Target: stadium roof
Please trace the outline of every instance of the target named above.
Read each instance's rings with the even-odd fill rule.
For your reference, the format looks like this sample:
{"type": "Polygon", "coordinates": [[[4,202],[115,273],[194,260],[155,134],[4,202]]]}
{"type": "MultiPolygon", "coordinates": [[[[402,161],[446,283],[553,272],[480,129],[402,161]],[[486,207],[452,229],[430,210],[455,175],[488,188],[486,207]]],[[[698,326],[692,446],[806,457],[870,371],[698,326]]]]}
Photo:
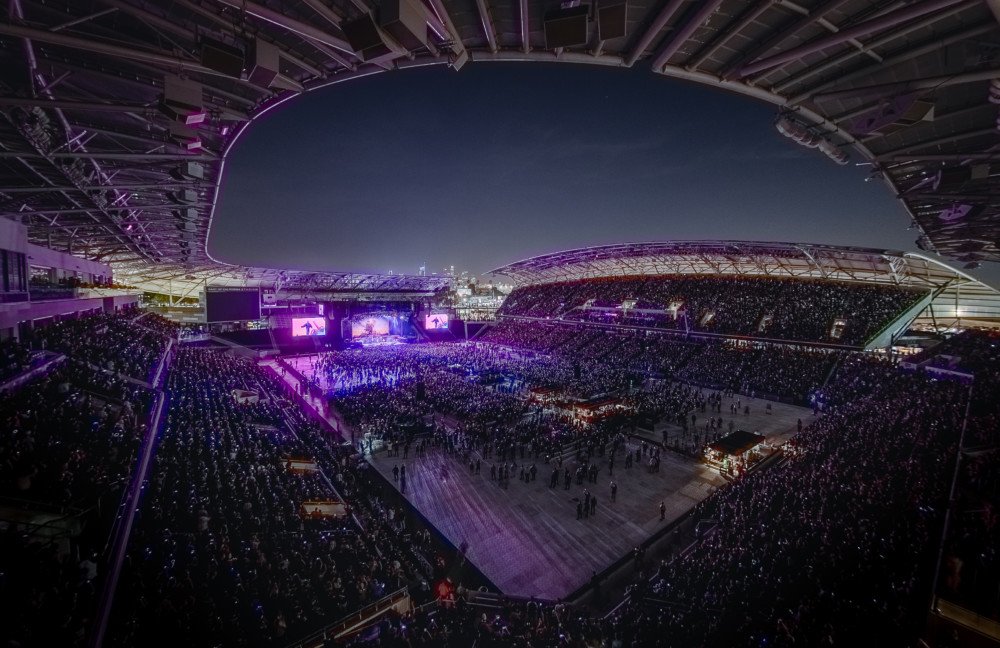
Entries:
{"type": "MultiPolygon", "coordinates": [[[[654,0],[604,1],[590,12],[556,0],[402,0],[388,4],[364,0],[98,0],[53,3],[42,0],[9,0],[6,22],[0,23],[0,212],[28,224],[32,242],[108,262],[135,279],[145,272],[171,272],[180,277],[223,265],[206,248],[226,155],[239,135],[269,109],[312,90],[389,70],[493,60],[580,63],[618,67],[649,66],[654,74],[706,84],[774,104],[780,132],[842,163],[848,154],[861,161],[901,199],[920,234],[920,247],[968,262],[1000,259],[997,105],[990,102],[990,82],[1000,76],[998,0],[654,0]],[[565,29],[551,28],[552,11],[562,11],[565,29]],[[394,21],[391,6],[402,8],[394,21]]],[[[1000,86],[994,81],[994,99],[1000,102],[1000,86]]]]}
{"type": "Polygon", "coordinates": [[[931,306],[917,318],[916,324],[944,328],[955,326],[1000,326],[1000,291],[965,273],[927,255],[909,252],[797,243],[733,241],[666,241],[597,246],[552,253],[509,264],[491,272],[509,277],[518,285],[571,281],[594,278],[689,274],[708,274],[884,283],[934,292],[931,306]]]}
{"type": "Polygon", "coordinates": [[[117,273],[115,279],[119,284],[140,286],[146,290],[183,297],[193,296],[206,285],[229,287],[257,287],[276,290],[282,299],[327,297],[332,298],[363,294],[369,297],[380,296],[385,298],[427,296],[450,287],[452,282],[451,277],[443,275],[417,276],[413,275],[352,273],[348,272],[318,272],[247,267],[224,264],[208,264],[198,268],[180,268],[169,265],[142,268],[128,267],[117,273]]]}

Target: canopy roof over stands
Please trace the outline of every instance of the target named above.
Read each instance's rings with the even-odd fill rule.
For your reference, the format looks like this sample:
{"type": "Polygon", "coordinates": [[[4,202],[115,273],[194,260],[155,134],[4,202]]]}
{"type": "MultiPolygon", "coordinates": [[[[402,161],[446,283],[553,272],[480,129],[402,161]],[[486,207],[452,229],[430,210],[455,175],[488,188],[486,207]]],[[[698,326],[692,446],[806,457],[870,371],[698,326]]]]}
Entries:
{"type": "MultiPolygon", "coordinates": [[[[1000,38],[997,0],[700,0],[622,0],[562,9],[563,29],[550,22],[559,0],[405,0],[388,4],[372,0],[170,0],[101,0],[53,3],[42,0],[10,0],[0,31],[0,211],[29,225],[31,241],[110,263],[132,281],[173,272],[172,287],[223,263],[208,254],[207,243],[225,160],[234,142],[256,119],[279,104],[319,88],[389,70],[484,61],[564,62],[620,67],[649,64],[653,74],[706,84],[774,104],[780,133],[842,164],[859,159],[900,198],[920,233],[919,247],[966,261],[1000,260],[996,106],[990,103],[989,81],[1000,76],[996,45],[1000,38]]],[[[354,282],[353,275],[336,274],[328,280],[354,282]]]]}
{"type": "Polygon", "coordinates": [[[511,277],[517,285],[571,281],[593,278],[687,274],[801,278],[853,282],[878,282],[931,291],[935,296],[926,310],[918,315],[915,324],[939,327],[959,326],[1000,326],[1000,291],[945,263],[923,254],[897,251],[796,243],[733,241],[666,241],[662,242],[631,243],[580,248],[534,257],[496,269],[493,273],[511,277]]]}
{"type": "Polygon", "coordinates": [[[233,287],[258,287],[278,291],[283,299],[294,298],[313,298],[319,296],[359,297],[368,299],[389,298],[403,294],[407,296],[429,296],[450,286],[451,278],[443,275],[424,276],[371,274],[340,272],[317,272],[248,267],[217,263],[209,263],[197,268],[183,268],[171,265],[155,266],[151,268],[128,266],[116,273],[116,281],[123,284],[140,286],[153,291],[184,296],[191,294],[207,285],[233,287]]]}

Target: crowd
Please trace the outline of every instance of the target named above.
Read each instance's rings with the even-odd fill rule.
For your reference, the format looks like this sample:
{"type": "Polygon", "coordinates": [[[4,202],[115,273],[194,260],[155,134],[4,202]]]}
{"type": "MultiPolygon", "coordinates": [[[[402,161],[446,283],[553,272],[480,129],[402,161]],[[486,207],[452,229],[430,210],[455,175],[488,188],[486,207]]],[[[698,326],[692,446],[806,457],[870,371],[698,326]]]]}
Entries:
{"type": "Polygon", "coordinates": [[[516,646],[758,646],[912,645],[922,629],[940,529],[968,392],[962,383],[936,381],[920,374],[886,373],[880,360],[844,363],[828,388],[830,403],[826,416],[809,425],[787,445],[785,461],[736,480],[696,506],[695,517],[707,523],[693,549],[664,562],[637,560],[637,575],[625,603],[602,619],[565,606],[517,602],[493,609],[463,603],[401,618],[388,618],[354,643],[366,646],[493,645],[516,646]]]}
{"type": "Polygon", "coordinates": [[[424,591],[437,571],[435,560],[420,553],[421,546],[433,550],[430,534],[404,515],[399,506],[382,497],[375,481],[367,472],[350,446],[342,446],[283,398],[286,386],[250,360],[213,350],[182,348],[175,357],[168,380],[169,412],[116,599],[111,645],[151,645],[166,642],[199,646],[282,646],[405,585],[424,591]],[[305,501],[345,501],[350,509],[348,517],[315,516],[301,509],[305,501]],[[318,470],[294,470],[290,459],[301,458],[316,462],[318,470]],[[257,394],[241,403],[232,390],[257,394]]]}
{"type": "Polygon", "coordinates": [[[945,552],[939,577],[937,594],[944,600],[956,604],[995,621],[1000,621],[1000,598],[997,593],[1000,580],[1000,398],[1000,334],[987,332],[967,331],[944,342],[933,350],[935,355],[946,355],[958,359],[957,364],[962,370],[973,373],[972,395],[960,462],[956,492],[946,539],[945,552]]]}
{"type": "Polygon", "coordinates": [[[101,491],[117,483],[126,476],[141,435],[145,408],[149,402],[149,392],[114,375],[71,362],[66,362],[52,373],[13,392],[0,394],[0,415],[5,433],[0,440],[0,481],[4,495],[54,504],[60,507],[72,506],[82,508],[81,503],[94,501],[101,491]]]}
{"type": "Polygon", "coordinates": [[[583,320],[790,340],[861,345],[917,300],[922,293],[894,286],[780,278],[675,276],[604,278],[521,287],[512,292],[501,308],[500,315],[583,320]]]}
{"type": "Polygon", "coordinates": [[[651,599],[663,602],[655,630],[672,638],[670,645],[696,645],[712,636],[714,645],[908,645],[920,628],[935,552],[935,537],[947,495],[951,464],[964,412],[965,387],[955,383],[940,383],[921,376],[897,376],[872,392],[833,409],[790,442],[787,462],[775,468],[752,473],[698,505],[695,515],[718,523],[693,553],[660,567],[649,585],[634,592],[633,601],[647,609],[651,599]]]}
{"type": "MultiPolygon", "coordinates": [[[[363,437],[377,436],[401,460],[431,444],[476,471],[486,467],[496,482],[547,480],[553,490],[596,483],[595,472],[612,468],[616,456],[656,469],[659,448],[637,453],[623,441],[639,421],[668,421],[695,435],[694,452],[741,412],[722,412],[723,395],[735,392],[812,401],[825,412],[787,443],[782,461],[734,480],[697,505],[692,515],[706,523],[693,548],[668,560],[636,560],[636,577],[622,606],[604,619],[570,606],[508,601],[489,609],[459,601],[402,616],[388,616],[353,641],[358,646],[759,646],[909,645],[923,624],[960,436],[965,439],[936,594],[984,615],[998,619],[1000,464],[996,450],[1000,425],[1000,353],[997,335],[971,332],[947,340],[927,357],[948,356],[976,378],[973,383],[935,379],[922,371],[904,372],[884,357],[755,344],[694,341],[667,334],[608,330],[578,324],[506,320],[473,343],[412,345],[326,352],[317,365],[318,379],[349,426],[363,437]],[[626,413],[586,422],[534,404],[539,387],[582,401],[611,394],[626,413]]],[[[173,359],[165,387],[170,404],[118,589],[108,645],[283,646],[405,585],[417,598],[432,597],[431,585],[451,573],[455,554],[359,456],[355,445],[341,444],[290,400],[287,385],[254,362],[227,353],[185,345],[173,359]],[[347,517],[311,516],[301,508],[305,501],[345,501],[347,517]],[[315,462],[317,470],[292,469],[292,457],[315,462]]],[[[100,497],[117,502],[139,447],[153,394],[109,368],[145,380],[177,328],[151,316],[96,315],[39,329],[30,343],[71,356],[49,375],[0,398],[0,480],[4,495],[66,510],[91,507],[100,497]]],[[[100,579],[98,551],[106,541],[107,525],[94,524],[70,543],[40,542],[11,525],[0,533],[0,602],[11,621],[0,625],[0,639],[13,646],[83,645],[100,579]]],[[[603,293],[602,304],[635,297],[636,285],[622,281],[603,293]]],[[[574,505],[577,518],[588,518],[607,500],[604,490],[574,505]]],[[[753,315],[716,313],[725,326],[752,326],[753,315]]],[[[654,304],[670,291],[647,283],[642,298],[654,304]]],[[[575,285],[566,302],[587,297],[589,286],[575,285]]],[[[0,346],[0,358],[16,358],[17,348],[0,346]]],[[[744,284],[746,295],[765,289],[744,284]]],[[[524,309],[543,307],[527,298],[524,309]]]]}
{"type": "MultiPolygon", "coordinates": [[[[740,344],[710,340],[683,340],[667,334],[650,334],[599,328],[581,328],[575,324],[509,320],[500,321],[480,339],[491,344],[534,351],[565,360],[580,367],[582,375],[596,375],[594,394],[641,382],[642,377],[652,376],[676,378],[715,389],[724,389],[802,403],[808,402],[813,391],[823,384],[833,365],[839,357],[839,353],[795,347],[744,343],[740,344]]],[[[565,372],[549,384],[570,382],[565,372]]],[[[541,371],[546,370],[546,362],[535,359],[532,363],[541,371]]],[[[535,378],[535,384],[547,384],[535,378]]]]}
{"type": "Polygon", "coordinates": [[[0,606],[4,611],[4,623],[0,625],[0,644],[14,646],[83,646],[94,610],[101,553],[107,545],[112,522],[135,460],[145,428],[151,393],[115,375],[67,359],[52,372],[0,397],[0,494],[6,511],[24,511],[5,523],[0,535],[0,606]]]}
{"type": "Polygon", "coordinates": [[[36,327],[27,332],[25,340],[32,348],[59,352],[106,370],[125,374],[142,381],[149,381],[155,372],[167,347],[169,337],[176,337],[177,327],[156,315],[146,315],[137,320],[138,313],[127,311],[123,312],[93,314],[36,327]]]}
{"type": "Polygon", "coordinates": [[[0,341],[0,384],[28,369],[30,364],[32,355],[29,348],[13,338],[11,338],[0,341]]]}

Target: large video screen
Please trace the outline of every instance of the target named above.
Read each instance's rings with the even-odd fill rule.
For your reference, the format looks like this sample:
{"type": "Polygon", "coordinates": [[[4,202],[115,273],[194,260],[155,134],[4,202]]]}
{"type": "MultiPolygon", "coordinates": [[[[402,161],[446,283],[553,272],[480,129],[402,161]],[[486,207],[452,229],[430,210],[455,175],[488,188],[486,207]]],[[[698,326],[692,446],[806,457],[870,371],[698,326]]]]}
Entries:
{"type": "Polygon", "coordinates": [[[372,315],[365,317],[351,320],[351,337],[355,338],[390,335],[392,331],[392,323],[389,317],[372,315]]]}
{"type": "Polygon", "coordinates": [[[326,319],[323,317],[292,317],[292,337],[321,336],[326,336],[326,319]]]}
{"type": "Polygon", "coordinates": [[[261,319],[261,301],[259,288],[239,288],[217,287],[208,286],[205,293],[206,303],[206,322],[213,322],[252,321],[261,319]]]}
{"type": "Polygon", "coordinates": [[[449,315],[446,313],[432,314],[425,315],[425,329],[429,330],[442,329],[448,329],[449,323],[449,315]]]}

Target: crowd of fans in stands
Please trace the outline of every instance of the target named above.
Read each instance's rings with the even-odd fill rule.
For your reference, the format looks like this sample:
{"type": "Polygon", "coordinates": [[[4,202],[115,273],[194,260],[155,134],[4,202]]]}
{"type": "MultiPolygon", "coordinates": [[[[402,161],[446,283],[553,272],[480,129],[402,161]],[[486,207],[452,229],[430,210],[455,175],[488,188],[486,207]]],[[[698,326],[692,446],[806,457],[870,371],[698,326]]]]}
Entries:
{"type": "Polygon", "coordinates": [[[150,381],[168,345],[168,338],[176,336],[177,327],[161,317],[151,314],[138,318],[138,313],[129,312],[121,313],[97,313],[42,326],[38,326],[29,331],[25,340],[32,348],[62,353],[106,370],[122,373],[142,381],[150,381]]]}
{"type": "Polygon", "coordinates": [[[135,321],[136,312],[81,317],[46,327],[39,325],[22,341],[6,340],[0,347],[0,375],[9,380],[30,369],[34,353],[43,349],[67,355],[62,358],[49,354],[53,367],[45,374],[0,394],[0,494],[9,510],[25,510],[23,521],[6,523],[0,535],[0,603],[6,620],[0,627],[3,645],[36,646],[83,645],[93,615],[104,550],[148,423],[154,393],[112,369],[130,368],[145,378],[161,361],[168,337],[176,334],[176,326],[156,316],[143,316],[141,331],[135,321]],[[129,335],[137,336],[129,343],[124,343],[129,335]]]}
{"type": "Polygon", "coordinates": [[[0,384],[26,370],[30,364],[32,355],[29,348],[13,338],[0,341],[0,384]]]}
{"type": "Polygon", "coordinates": [[[283,645],[405,585],[427,591],[436,569],[434,561],[418,551],[431,537],[382,496],[350,445],[340,447],[329,434],[284,400],[285,385],[250,360],[211,350],[184,347],[175,357],[168,382],[169,414],[117,600],[113,645],[143,645],[168,640],[187,645],[283,645]],[[306,501],[339,501],[343,498],[350,506],[351,517],[314,516],[302,508],[306,501]],[[315,462],[319,470],[293,470],[293,457],[315,462]],[[256,393],[256,397],[240,403],[233,390],[256,393]]]}
{"type": "MultiPolygon", "coordinates": [[[[384,619],[353,642],[365,646],[755,646],[907,645],[923,624],[960,438],[964,446],[946,535],[937,594],[986,616],[1000,618],[995,591],[1000,572],[998,429],[1000,425],[1000,337],[974,331],[953,338],[917,360],[933,364],[938,357],[976,377],[973,384],[900,369],[888,359],[802,348],[710,342],[560,323],[506,321],[476,342],[339,351],[324,354],[318,367],[342,416],[356,430],[408,448],[418,427],[449,452],[513,459],[554,457],[575,441],[590,452],[621,441],[623,432],[641,418],[687,427],[692,413],[710,412],[731,391],[813,401],[826,412],[790,441],[779,464],[736,479],[695,507],[705,529],[692,549],[668,561],[640,563],[625,603],[603,619],[565,605],[518,601],[487,609],[463,602],[384,619]],[[561,389],[563,398],[586,399],[612,393],[632,416],[587,424],[530,406],[527,395],[536,387],[561,389]]],[[[363,462],[352,445],[340,443],[288,399],[288,386],[254,362],[225,353],[191,347],[176,351],[165,390],[170,396],[168,413],[117,594],[109,645],[282,646],[404,585],[423,596],[446,571],[440,554],[449,550],[363,462]],[[350,505],[348,517],[309,516],[303,502],[344,500],[350,505]],[[318,470],[292,469],[292,457],[314,462],[318,470]]],[[[0,479],[4,495],[59,508],[86,508],[102,497],[115,502],[129,475],[147,420],[153,393],[125,377],[148,380],[178,329],[152,316],[100,314],[39,329],[29,344],[68,355],[49,375],[0,398],[0,479]]],[[[8,614],[0,638],[16,646],[83,645],[93,612],[107,525],[94,524],[71,545],[40,541],[11,524],[0,533],[0,604],[8,614]]],[[[542,317],[565,314],[592,297],[608,305],[635,298],[644,306],[669,304],[680,296],[714,310],[713,327],[755,328],[765,310],[774,317],[769,327],[809,337],[846,302],[884,301],[898,313],[914,294],[783,280],[780,305],[816,314],[793,326],[767,304],[773,279],[747,280],[721,288],[717,278],[664,281],[614,280],[595,292],[588,282],[544,287],[544,299],[522,293],[509,308],[533,316],[560,299],[566,305],[542,317]]],[[[0,372],[24,371],[28,346],[0,344],[0,372]]],[[[872,307],[857,331],[874,332],[889,316],[872,307]]]]}
{"type": "Polygon", "coordinates": [[[921,629],[940,530],[968,389],[962,383],[937,381],[920,374],[887,373],[883,361],[862,359],[840,365],[836,379],[827,387],[828,413],[792,440],[783,464],[742,477],[698,505],[695,516],[711,523],[695,547],[669,562],[641,566],[626,602],[607,618],[591,618],[586,611],[557,606],[515,603],[491,610],[463,604],[403,618],[386,619],[355,643],[370,646],[493,645],[530,646],[679,646],[714,645],[738,646],[909,645],[921,629]]]}
{"type": "MultiPolygon", "coordinates": [[[[812,391],[823,383],[840,354],[836,352],[786,346],[679,339],[667,334],[648,334],[600,329],[581,329],[576,325],[505,320],[499,323],[481,338],[484,342],[545,353],[582,366],[584,375],[598,374],[595,393],[617,389],[624,385],[641,383],[641,377],[652,375],[676,378],[715,389],[725,389],[801,403],[808,402],[812,391]],[[609,382],[608,367],[618,368],[620,380],[609,382]]],[[[546,363],[535,361],[532,365],[544,372],[546,363]]],[[[553,382],[565,384],[565,375],[553,382]]]]}
{"type": "Polygon", "coordinates": [[[946,601],[958,604],[990,619],[1000,622],[1000,595],[997,588],[1000,581],[1000,397],[1000,335],[995,332],[968,331],[942,343],[915,360],[955,368],[974,376],[968,422],[965,429],[954,503],[950,518],[937,594],[946,601]],[[937,358],[948,358],[946,362],[932,363],[937,358]]]}
{"type": "Polygon", "coordinates": [[[663,276],[590,279],[579,281],[518,287],[506,300],[500,311],[502,315],[594,321],[790,340],[861,345],[920,297],[921,293],[900,287],[812,280],[744,277],[663,276]],[[837,320],[845,324],[834,333],[837,320]]]}
{"type": "Polygon", "coordinates": [[[118,503],[126,486],[145,428],[150,392],[118,377],[67,358],[55,371],[0,397],[0,495],[10,508],[41,511],[48,529],[10,523],[0,535],[0,603],[6,620],[0,627],[4,644],[24,646],[83,645],[85,630],[94,611],[98,555],[103,550],[118,503]],[[62,530],[74,530],[68,537],[62,530]]]}

